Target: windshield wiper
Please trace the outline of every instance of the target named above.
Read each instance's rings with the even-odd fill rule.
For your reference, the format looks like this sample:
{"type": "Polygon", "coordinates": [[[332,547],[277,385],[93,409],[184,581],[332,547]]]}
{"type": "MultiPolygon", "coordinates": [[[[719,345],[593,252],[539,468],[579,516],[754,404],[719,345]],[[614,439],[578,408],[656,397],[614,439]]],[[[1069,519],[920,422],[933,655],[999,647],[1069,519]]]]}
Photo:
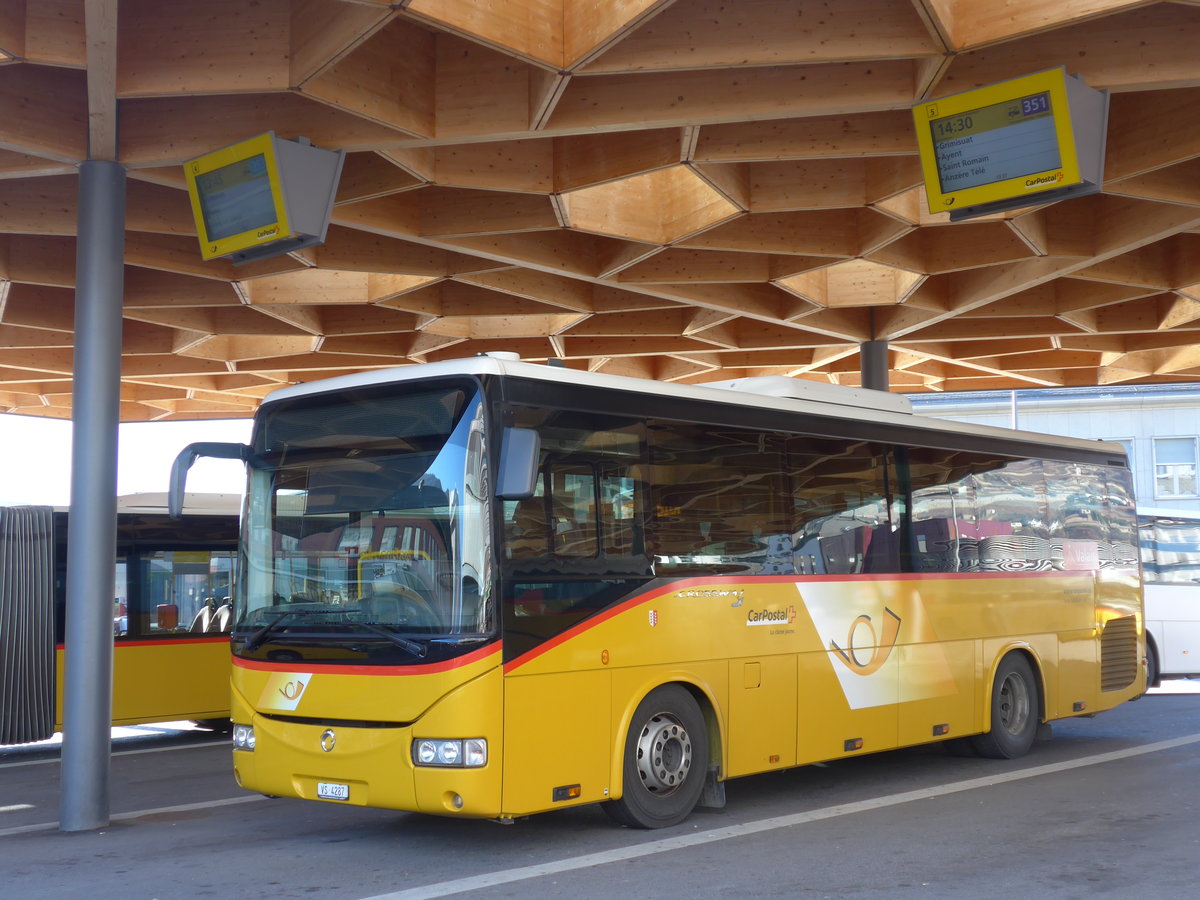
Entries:
{"type": "Polygon", "coordinates": [[[283,613],[261,627],[248,638],[242,648],[242,652],[252,652],[262,645],[281,623],[285,620],[305,613],[312,612],[312,610],[290,610],[283,613]]]}
{"type": "Polygon", "coordinates": [[[382,636],[419,658],[425,657],[428,651],[427,646],[418,642],[409,640],[374,623],[356,622],[356,624],[374,633],[382,636]]]}

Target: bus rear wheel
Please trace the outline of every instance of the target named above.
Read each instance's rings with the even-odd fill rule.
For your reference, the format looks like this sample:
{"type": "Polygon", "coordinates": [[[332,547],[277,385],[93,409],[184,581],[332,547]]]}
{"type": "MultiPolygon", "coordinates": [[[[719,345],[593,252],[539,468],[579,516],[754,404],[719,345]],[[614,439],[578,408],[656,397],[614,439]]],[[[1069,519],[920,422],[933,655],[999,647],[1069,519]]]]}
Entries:
{"type": "Polygon", "coordinates": [[[615,823],[631,827],[650,829],[676,825],[692,812],[701,795],[708,764],[708,736],[704,718],[696,701],[686,689],[677,685],[666,685],[656,689],[646,696],[635,711],[625,743],[623,767],[623,797],[604,803],[604,810],[615,823]]]}
{"type": "Polygon", "coordinates": [[[1032,746],[1037,734],[1040,712],[1037,686],[1031,665],[1022,653],[1014,652],[1003,658],[996,672],[991,698],[991,727],[988,732],[971,738],[971,744],[980,756],[998,759],[1010,759],[1025,755],[1032,746]]]}

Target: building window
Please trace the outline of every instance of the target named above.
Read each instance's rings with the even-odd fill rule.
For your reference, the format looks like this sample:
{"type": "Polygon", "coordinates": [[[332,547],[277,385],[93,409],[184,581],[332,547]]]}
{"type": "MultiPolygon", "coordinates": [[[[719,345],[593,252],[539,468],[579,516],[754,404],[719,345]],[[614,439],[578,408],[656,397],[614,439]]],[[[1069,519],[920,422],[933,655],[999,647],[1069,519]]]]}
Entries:
{"type": "Polygon", "coordinates": [[[1134,438],[1103,438],[1103,440],[1119,444],[1124,448],[1127,458],[1129,468],[1131,471],[1135,470],[1134,447],[1134,438]]]}
{"type": "Polygon", "coordinates": [[[1196,472],[1197,468],[1197,452],[1196,437],[1184,437],[1180,438],[1154,438],[1155,484],[1155,497],[1159,499],[1180,498],[1191,498],[1197,496],[1196,472]]]}

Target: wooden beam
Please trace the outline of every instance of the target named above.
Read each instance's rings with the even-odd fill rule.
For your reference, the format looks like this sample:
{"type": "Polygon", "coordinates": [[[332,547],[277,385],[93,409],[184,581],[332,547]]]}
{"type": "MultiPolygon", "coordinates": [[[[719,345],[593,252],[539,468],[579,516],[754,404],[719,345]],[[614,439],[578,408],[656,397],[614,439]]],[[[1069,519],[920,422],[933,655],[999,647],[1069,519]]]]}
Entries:
{"type": "MultiPolygon", "coordinates": [[[[184,93],[224,93],[283,90],[289,86],[289,25],[288,4],[279,0],[264,0],[251,6],[226,0],[214,0],[205,4],[164,4],[155,0],[121,0],[119,61],[113,59],[117,93],[123,98],[184,93]]],[[[92,30],[89,22],[89,44],[92,30]]]]}
{"type": "MultiPolygon", "coordinates": [[[[1191,34],[1199,22],[1196,9],[1171,3],[1147,5],[1149,0],[1136,0],[1121,5],[1147,7],[1058,28],[1066,18],[1061,11],[1079,5],[1071,0],[1043,0],[1015,5],[982,4],[968,0],[986,19],[985,9],[1004,17],[1031,12],[1042,19],[1017,43],[1001,43],[957,54],[937,90],[941,95],[978,87],[1063,64],[1063,46],[1070,46],[1069,70],[1095,89],[1115,88],[1124,91],[1195,86],[1197,77],[1191,34]]],[[[1107,0],[1080,0],[1092,6],[1094,16],[1113,11],[1107,0]]],[[[975,12],[959,18],[960,22],[976,20],[975,12]]],[[[970,39],[960,46],[981,43],[970,39]]],[[[1122,128],[1118,119],[1109,122],[1122,128]]]]}
{"type": "Polygon", "coordinates": [[[9,58],[20,58],[26,56],[27,8],[27,3],[10,3],[0,5],[0,59],[9,58]]]}
{"type": "Polygon", "coordinates": [[[603,53],[607,49],[620,43],[638,26],[672,5],[676,0],[588,0],[564,0],[564,55],[563,68],[573,69],[603,53]]]}
{"type": "Polygon", "coordinates": [[[494,0],[488,3],[479,3],[474,0],[409,0],[405,11],[416,18],[433,23],[453,33],[485,44],[521,58],[559,69],[564,67],[564,5],[562,0],[494,0]]]}
{"type": "Polygon", "coordinates": [[[38,285],[49,285],[74,288],[76,243],[74,237],[15,234],[4,236],[8,260],[7,265],[7,275],[12,281],[38,285]]]}
{"type": "Polygon", "coordinates": [[[612,337],[646,335],[672,336],[684,333],[693,337],[694,332],[685,330],[683,310],[654,310],[600,315],[593,315],[570,327],[564,334],[569,337],[598,336],[612,337]]]}
{"type": "Polygon", "coordinates": [[[780,253],[837,258],[853,258],[861,251],[859,217],[842,210],[808,210],[795,212],[759,213],[741,216],[681,242],[680,247],[780,253]]]}
{"type": "Polygon", "coordinates": [[[118,59],[125,59],[118,56],[118,0],[84,0],[85,23],[87,46],[88,139],[88,159],[114,161],[117,157],[117,75],[118,59]]]}
{"type": "Polygon", "coordinates": [[[555,154],[554,141],[548,139],[508,141],[434,148],[434,179],[438,184],[451,187],[476,188],[533,193],[551,193],[555,188],[555,154]]]}
{"type": "Polygon", "coordinates": [[[25,65],[4,66],[0,87],[0,109],[4,110],[3,130],[0,134],[0,148],[52,160],[76,162],[86,159],[88,136],[88,103],[86,75],[82,71],[25,65]]]}
{"type": "Polygon", "coordinates": [[[640,130],[633,134],[603,134],[560,137],[554,140],[554,188],[563,192],[604,183],[680,164],[682,153],[682,130],[677,128],[640,130]]]}
{"type": "Polygon", "coordinates": [[[658,293],[707,309],[778,322],[785,319],[795,303],[794,298],[773,284],[765,283],[720,283],[714,284],[677,282],[672,284],[656,286],[658,293]]]}
{"type": "Polygon", "coordinates": [[[547,125],[549,131],[609,130],[789,118],[799,115],[847,115],[910,106],[912,99],[912,63],[908,61],[878,61],[871,63],[822,64],[795,67],[681,71],[668,80],[637,74],[602,75],[573,79],[547,125]]]}
{"type": "Polygon", "coordinates": [[[1200,206],[1200,157],[1128,177],[1115,182],[1105,182],[1106,193],[1195,206],[1200,206]]]}
{"type": "Polygon", "coordinates": [[[812,209],[850,208],[861,206],[867,202],[866,169],[863,161],[856,159],[835,160],[824,159],[750,164],[750,210],[755,213],[764,212],[812,209]]]}
{"type": "Polygon", "coordinates": [[[536,231],[554,228],[559,224],[547,196],[516,194],[506,192],[430,187],[419,192],[420,208],[420,232],[423,236],[445,238],[516,232],[536,231]]]}
{"type": "Polygon", "coordinates": [[[739,283],[771,280],[770,255],[760,253],[728,253],[716,251],[681,249],[669,249],[619,273],[618,282],[625,283],[685,284],[698,282],[717,283],[739,283]]]}
{"type": "Polygon", "coordinates": [[[529,129],[534,132],[544,127],[566,88],[570,78],[563,73],[534,67],[529,69],[529,129]]]}
{"type": "Polygon", "coordinates": [[[74,290],[67,288],[15,283],[8,288],[0,321],[5,324],[55,330],[65,333],[73,333],[74,309],[74,290]]]}
{"type": "Polygon", "coordinates": [[[340,204],[356,202],[402,192],[421,186],[424,182],[382,155],[370,151],[347,154],[337,189],[336,203],[340,204]]]}
{"type": "Polygon", "coordinates": [[[1162,91],[1142,91],[1113,96],[1110,101],[1110,121],[1105,160],[1105,180],[1120,181],[1200,156],[1200,124],[1192,114],[1200,100],[1200,86],[1185,89],[1162,91]]]}
{"type": "Polygon", "coordinates": [[[194,307],[241,306],[241,300],[237,291],[231,283],[217,279],[199,278],[170,271],[150,269],[136,266],[126,266],[124,280],[124,308],[164,308],[168,309],[194,307]]]}
{"type": "Polygon", "coordinates": [[[951,32],[955,48],[959,50],[1012,39],[1013,37],[1050,32],[1103,16],[1107,16],[1119,10],[1146,5],[1146,0],[1027,0],[1019,5],[1013,4],[1002,10],[990,4],[964,0],[937,0],[928,4],[935,9],[951,5],[950,20],[954,26],[951,32]]]}
{"type": "Polygon", "coordinates": [[[585,73],[660,71],[678,69],[778,66],[864,59],[884,59],[939,55],[942,49],[931,37],[912,8],[886,0],[840,0],[835,5],[806,0],[783,4],[769,0],[742,0],[734,5],[720,0],[693,0],[664,10],[596,60],[583,67],[585,73]]]}
{"type": "Polygon", "coordinates": [[[575,191],[561,197],[571,228],[598,232],[632,240],[663,244],[671,242],[736,214],[738,209],[685,166],[676,166],[575,191]]]}
{"type": "MultiPolygon", "coordinates": [[[[514,135],[531,133],[531,67],[506,55],[449,34],[437,35],[436,98],[436,133],[439,138],[452,138],[476,135],[514,135]]],[[[473,0],[462,0],[474,6],[473,0]]]]}
{"type": "Polygon", "coordinates": [[[595,277],[601,267],[597,261],[597,243],[604,238],[563,230],[547,230],[547,231],[446,239],[445,243],[468,252],[508,263],[527,265],[545,271],[585,277],[595,277]]]}
{"type": "Polygon", "coordinates": [[[78,176],[67,175],[32,179],[0,180],[0,209],[4,209],[0,222],[0,232],[54,235],[74,235],[77,228],[77,199],[79,188],[78,176]]]}
{"type": "Polygon", "coordinates": [[[370,150],[405,137],[406,133],[302,96],[288,93],[267,93],[242,96],[197,96],[132,99],[123,100],[120,107],[120,158],[131,167],[174,165],[217,148],[231,144],[262,131],[264,122],[271,122],[278,136],[289,139],[305,135],[315,146],[344,149],[348,151],[370,150]],[[164,133],[172,134],[171,142],[161,140],[164,133]]]}
{"type": "Polygon", "coordinates": [[[916,155],[917,147],[911,113],[905,109],[849,115],[818,116],[774,121],[746,121],[728,124],[707,125],[700,128],[694,158],[698,162],[751,162],[817,158],[916,155]]]}
{"type": "Polygon", "coordinates": [[[304,85],[306,81],[356,48],[388,19],[390,10],[380,5],[354,5],[332,0],[295,0],[291,5],[289,21],[289,82],[293,85],[304,85]]]}
{"type": "Polygon", "coordinates": [[[29,178],[76,174],[77,170],[73,164],[61,161],[54,161],[27,154],[0,149],[0,180],[9,180],[19,178],[29,178]]]}
{"type": "Polygon", "coordinates": [[[503,292],[529,298],[577,312],[591,312],[594,308],[593,292],[595,288],[587,282],[529,269],[511,268],[498,271],[475,275],[463,276],[457,280],[503,292]]]}
{"type": "Polygon", "coordinates": [[[303,88],[304,93],[356,116],[397,129],[414,136],[431,136],[435,130],[436,36],[412,23],[398,17],[361,42],[354,52],[343,57],[306,82],[303,88]]]}
{"type": "Polygon", "coordinates": [[[24,51],[19,55],[31,62],[45,65],[84,68],[87,63],[87,42],[84,5],[78,0],[45,0],[45,2],[22,2],[7,4],[12,6],[25,5],[24,18],[25,33],[23,37],[24,51]]]}

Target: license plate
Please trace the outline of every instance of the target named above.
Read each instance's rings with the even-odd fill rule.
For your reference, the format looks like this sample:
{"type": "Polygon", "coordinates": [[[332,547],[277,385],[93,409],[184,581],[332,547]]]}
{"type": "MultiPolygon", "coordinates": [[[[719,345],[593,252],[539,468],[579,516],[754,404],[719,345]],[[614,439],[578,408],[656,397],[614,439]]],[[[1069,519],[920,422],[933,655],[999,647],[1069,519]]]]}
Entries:
{"type": "Polygon", "coordinates": [[[317,787],[317,797],[321,799],[336,800],[348,800],[349,796],[349,784],[318,782],[317,787]]]}

